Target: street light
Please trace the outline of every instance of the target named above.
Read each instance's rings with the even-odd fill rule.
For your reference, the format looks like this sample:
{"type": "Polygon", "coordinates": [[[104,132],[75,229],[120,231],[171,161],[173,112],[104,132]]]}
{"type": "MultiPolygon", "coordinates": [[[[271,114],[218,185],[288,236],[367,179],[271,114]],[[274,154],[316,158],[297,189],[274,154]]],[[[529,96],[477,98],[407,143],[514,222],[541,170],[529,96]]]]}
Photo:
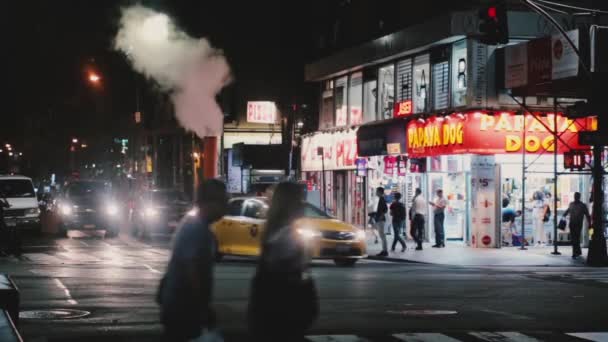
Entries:
{"type": "Polygon", "coordinates": [[[89,72],[88,79],[90,82],[94,84],[98,84],[100,82],[101,78],[97,73],[93,72],[89,72]]]}
{"type": "Polygon", "coordinates": [[[73,144],[77,144],[78,143],[78,139],[77,138],[73,138],[72,141],[73,144]]]}

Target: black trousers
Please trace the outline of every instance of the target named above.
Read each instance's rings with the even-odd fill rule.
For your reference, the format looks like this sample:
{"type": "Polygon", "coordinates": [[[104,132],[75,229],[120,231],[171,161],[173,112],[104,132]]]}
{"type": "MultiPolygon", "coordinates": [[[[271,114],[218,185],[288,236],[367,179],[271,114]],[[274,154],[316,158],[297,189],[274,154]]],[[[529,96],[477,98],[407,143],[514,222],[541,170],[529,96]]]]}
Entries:
{"type": "Polygon", "coordinates": [[[445,214],[443,213],[438,213],[434,214],[434,226],[436,245],[444,245],[445,243],[445,237],[444,226],[445,214]]]}
{"type": "Polygon", "coordinates": [[[401,233],[403,226],[404,222],[399,220],[393,220],[392,223],[394,238],[392,246],[392,250],[395,250],[395,248],[398,242],[401,244],[403,249],[407,248],[406,247],[405,241],[403,239],[401,235],[401,233]]]}
{"type": "Polygon", "coordinates": [[[424,230],[425,220],[424,216],[420,214],[416,214],[413,219],[412,221],[411,232],[410,232],[415,241],[416,242],[418,247],[422,248],[422,243],[424,239],[424,230]]]}
{"type": "Polygon", "coordinates": [[[573,256],[580,256],[582,253],[581,247],[580,245],[581,243],[582,223],[570,222],[569,226],[570,230],[572,246],[573,254],[573,256]]]}

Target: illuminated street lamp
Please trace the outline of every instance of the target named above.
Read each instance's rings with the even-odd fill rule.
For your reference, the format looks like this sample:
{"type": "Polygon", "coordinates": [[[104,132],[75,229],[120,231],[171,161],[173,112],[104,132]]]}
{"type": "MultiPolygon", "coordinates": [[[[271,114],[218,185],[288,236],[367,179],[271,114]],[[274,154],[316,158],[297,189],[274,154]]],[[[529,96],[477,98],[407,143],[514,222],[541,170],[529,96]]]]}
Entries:
{"type": "Polygon", "coordinates": [[[9,143],[5,144],[6,149],[7,148],[10,148],[11,146],[11,144],[7,144],[9,143]]]}
{"type": "Polygon", "coordinates": [[[97,73],[93,72],[89,72],[88,79],[90,82],[94,84],[98,84],[100,82],[101,78],[97,73]]]}
{"type": "Polygon", "coordinates": [[[13,156],[13,152],[9,152],[8,154],[9,156],[13,156]]]}
{"type": "Polygon", "coordinates": [[[73,138],[72,141],[73,144],[77,144],[78,143],[78,139],[77,138],[73,138]]]}

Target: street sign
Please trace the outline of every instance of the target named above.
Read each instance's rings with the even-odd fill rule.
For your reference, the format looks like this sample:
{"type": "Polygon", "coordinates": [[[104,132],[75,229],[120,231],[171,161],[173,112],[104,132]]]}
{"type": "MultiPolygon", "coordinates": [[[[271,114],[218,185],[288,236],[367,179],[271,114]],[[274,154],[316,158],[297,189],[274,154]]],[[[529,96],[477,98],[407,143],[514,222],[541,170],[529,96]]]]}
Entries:
{"type": "Polygon", "coordinates": [[[608,146],[608,134],[598,131],[591,131],[587,132],[581,131],[583,132],[579,132],[579,145],[598,146],[608,146]]]}

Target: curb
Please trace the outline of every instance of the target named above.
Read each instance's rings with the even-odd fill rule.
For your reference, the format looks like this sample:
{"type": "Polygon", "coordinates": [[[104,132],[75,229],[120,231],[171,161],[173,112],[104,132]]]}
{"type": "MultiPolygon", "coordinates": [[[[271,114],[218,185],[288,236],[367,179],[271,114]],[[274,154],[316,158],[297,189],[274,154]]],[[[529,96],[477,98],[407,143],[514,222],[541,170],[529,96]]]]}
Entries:
{"type": "Polygon", "coordinates": [[[419,264],[426,265],[445,265],[443,264],[437,264],[428,262],[418,261],[408,259],[389,257],[368,256],[366,259],[370,260],[379,261],[385,261],[399,263],[419,264]]]}

